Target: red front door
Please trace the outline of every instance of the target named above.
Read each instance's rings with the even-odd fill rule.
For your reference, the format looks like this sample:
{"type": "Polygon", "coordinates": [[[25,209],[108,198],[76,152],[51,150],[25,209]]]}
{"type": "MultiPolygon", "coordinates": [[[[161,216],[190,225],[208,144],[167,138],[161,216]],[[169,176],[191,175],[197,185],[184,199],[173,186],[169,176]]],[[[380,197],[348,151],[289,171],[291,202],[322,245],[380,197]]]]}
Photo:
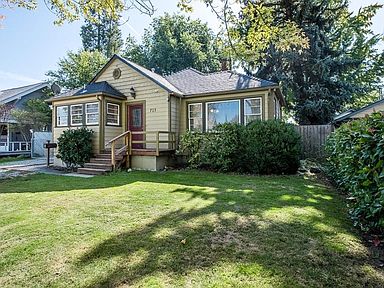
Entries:
{"type": "MultiPolygon", "coordinates": [[[[133,132],[144,131],[143,104],[137,104],[133,105],[129,105],[128,108],[128,130],[129,130],[133,132]]],[[[137,134],[133,133],[132,136],[132,141],[143,141],[144,138],[143,134],[137,134]]],[[[137,144],[132,144],[132,148],[135,149],[143,149],[144,145],[141,143],[135,143],[137,144]]]]}

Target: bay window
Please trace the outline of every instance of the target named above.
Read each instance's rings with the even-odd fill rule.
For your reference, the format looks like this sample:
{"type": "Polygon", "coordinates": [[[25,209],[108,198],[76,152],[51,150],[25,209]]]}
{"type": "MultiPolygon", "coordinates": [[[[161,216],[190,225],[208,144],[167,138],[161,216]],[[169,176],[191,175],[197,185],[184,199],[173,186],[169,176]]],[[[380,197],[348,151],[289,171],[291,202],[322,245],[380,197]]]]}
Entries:
{"type": "Polygon", "coordinates": [[[58,106],[56,110],[56,120],[57,126],[61,127],[66,126],[68,126],[68,106],[58,106]]]}
{"type": "Polygon", "coordinates": [[[89,103],[85,104],[86,122],[87,125],[94,125],[99,123],[99,107],[98,103],[89,103]]]}
{"type": "Polygon", "coordinates": [[[82,125],[83,121],[83,105],[81,104],[77,104],[79,105],[71,105],[71,125],[76,126],[82,125]]]}

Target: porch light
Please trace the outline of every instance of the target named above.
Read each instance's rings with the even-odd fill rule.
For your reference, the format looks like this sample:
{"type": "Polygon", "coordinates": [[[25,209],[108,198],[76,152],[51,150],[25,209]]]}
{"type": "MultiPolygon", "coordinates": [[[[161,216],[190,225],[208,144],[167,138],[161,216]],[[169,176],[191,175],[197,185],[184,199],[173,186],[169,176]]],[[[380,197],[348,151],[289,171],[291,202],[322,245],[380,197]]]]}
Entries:
{"type": "Polygon", "coordinates": [[[135,99],[136,97],[136,93],[134,87],[131,87],[130,90],[130,96],[135,99]]]}

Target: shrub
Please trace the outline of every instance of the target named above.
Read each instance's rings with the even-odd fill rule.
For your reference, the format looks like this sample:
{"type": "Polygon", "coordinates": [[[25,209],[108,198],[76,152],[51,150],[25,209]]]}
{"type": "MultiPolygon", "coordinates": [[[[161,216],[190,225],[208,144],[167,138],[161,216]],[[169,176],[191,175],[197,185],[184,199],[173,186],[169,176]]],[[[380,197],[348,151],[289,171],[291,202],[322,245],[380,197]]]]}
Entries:
{"type": "Polygon", "coordinates": [[[66,165],[68,169],[73,169],[79,166],[83,166],[85,162],[89,160],[92,155],[92,138],[94,131],[88,129],[83,127],[84,128],[76,129],[66,130],[62,133],[58,139],[58,153],[57,157],[61,159],[66,165]]]}
{"type": "Polygon", "coordinates": [[[214,131],[206,135],[204,144],[201,148],[201,162],[202,166],[211,169],[222,172],[236,171],[241,172],[243,169],[243,160],[245,153],[243,140],[244,134],[244,126],[231,123],[218,125],[214,131]]]}
{"type": "Polygon", "coordinates": [[[245,126],[237,124],[224,124],[217,126],[214,132],[206,133],[199,133],[189,132],[184,135],[181,140],[181,150],[188,153],[188,162],[190,166],[210,169],[218,171],[231,172],[243,172],[257,174],[282,174],[295,173],[299,167],[300,137],[293,127],[294,126],[275,120],[270,120],[266,121],[257,121],[245,126]]]}
{"type": "Polygon", "coordinates": [[[328,171],[330,175],[340,187],[348,193],[348,201],[349,211],[355,225],[360,227],[364,231],[368,231],[376,233],[384,233],[384,211],[383,207],[384,203],[384,115],[380,113],[375,113],[370,116],[360,120],[357,120],[344,124],[335,131],[328,140],[326,150],[328,154],[328,171]]]}
{"type": "Polygon", "coordinates": [[[278,120],[269,120],[267,121],[255,121],[250,123],[246,128],[246,135],[244,143],[246,150],[247,159],[245,163],[247,166],[247,171],[256,174],[295,174],[300,164],[299,160],[300,152],[300,136],[293,126],[293,125],[282,122],[278,120]]]}

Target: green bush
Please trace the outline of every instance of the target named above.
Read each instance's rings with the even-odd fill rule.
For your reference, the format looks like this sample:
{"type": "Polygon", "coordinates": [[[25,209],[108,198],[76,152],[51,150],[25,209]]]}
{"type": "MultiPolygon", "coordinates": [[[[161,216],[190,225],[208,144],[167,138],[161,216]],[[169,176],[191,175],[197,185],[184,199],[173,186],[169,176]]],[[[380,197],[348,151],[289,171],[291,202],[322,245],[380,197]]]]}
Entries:
{"type": "Polygon", "coordinates": [[[300,136],[291,124],[289,124],[276,120],[270,120],[268,121],[255,121],[250,123],[246,128],[246,136],[244,140],[244,144],[246,148],[247,159],[245,163],[247,166],[246,170],[255,174],[295,174],[300,164],[299,160],[300,152],[300,136]]]}
{"type": "Polygon", "coordinates": [[[181,140],[181,152],[187,152],[188,158],[188,164],[192,167],[196,167],[209,169],[226,172],[237,172],[259,174],[286,174],[295,173],[299,167],[300,137],[293,127],[294,126],[275,120],[269,120],[267,121],[256,121],[246,126],[235,124],[223,124],[216,127],[215,131],[207,133],[201,133],[189,132],[184,135],[181,140]]]}
{"type": "Polygon", "coordinates": [[[93,131],[83,127],[78,129],[65,130],[58,139],[58,153],[57,158],[59,158],[66,164],[67,168],[72,169],[81,166],[91,158],[92,154],[92,138],[94,131],[93,131]]]}
{"type": "Polygon", "coordinates": [[[364,231],[369,231],[375,233],[384,233],[384,211],[383,207],[384,203],[384,114],[379,113],[375,113],[370,116],[360,120],[357,120],[344,124],[335,131],[328,140],[326,150],[328,154],[328,171],[335,181],[348,195],[350,213],[355,225],[360,227],[364,231]]]}

